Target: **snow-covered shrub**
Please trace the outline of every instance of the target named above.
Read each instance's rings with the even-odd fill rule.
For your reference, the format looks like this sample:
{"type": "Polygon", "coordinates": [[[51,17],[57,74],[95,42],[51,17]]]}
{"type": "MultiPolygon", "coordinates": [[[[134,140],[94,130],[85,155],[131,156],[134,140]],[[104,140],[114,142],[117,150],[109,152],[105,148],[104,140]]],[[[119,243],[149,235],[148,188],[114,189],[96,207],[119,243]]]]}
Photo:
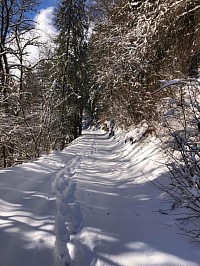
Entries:
{"type": "MultiPolygon", "coordinates": [[[[162,107],[162,124],[164,125],[165,135],[164,133],[165,140],[164,144],[168,160],[167,165],[171,178],[169,187],[163,189],[172,197],[172,209],[179,208],[185,208],[181,212],[182,228],[190,235],[200,241],[199,235],[200,233],[200,107],[199,103],[200,97],[200,84],[199,80],[193,79],[185,79],[173,84],[174,92],[174,98],[165,98],[162,107]]],[[[168,85],[172,86],[169,82],[168,85]]]]}

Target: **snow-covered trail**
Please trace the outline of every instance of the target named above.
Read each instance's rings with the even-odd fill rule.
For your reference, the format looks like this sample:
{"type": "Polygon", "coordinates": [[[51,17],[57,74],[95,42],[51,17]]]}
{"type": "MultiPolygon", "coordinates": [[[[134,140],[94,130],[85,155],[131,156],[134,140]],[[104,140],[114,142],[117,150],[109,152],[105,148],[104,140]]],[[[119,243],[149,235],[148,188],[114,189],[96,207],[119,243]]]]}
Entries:
{"type": "Polygon", "coordinates": [[[0,266],[23,266],[27,265],[32,266],[38,265],[58,266],[62,265],[58,259],[54,252],[55,248],[55,218],[56,210],[55,197],[52,191],[52,180],[60,170],[64,167],[70,156],[58,152],[47,157],[43,157],[35,162],[25,164],[0,171],[0,266]]]}
{"type": "Polygon", "coordinates": [[[105,265],[106,266],[163,266],[195,266],[200,265],[199,247],[191,244],[189,240],[177,234],[176,228],[172,217],[161,214],[158,210],[164,207],[161,203],[163,196],[161,192],[152,187],[147,179],[153,179],[157,178],[161,180],[165,178],[162,169],[161,160],[156,143],[150,143],[148,139],[142,143],[137,143],[133,145],[127,144],[110,139],[106,135],[96,134],[86,136],[82,140],[80,144],[87,148],[87,152],[81,163],[77,173],[77,180],[78,188],[76,196],[82,207],[82,215],[85,226],[79,235],[81,241],[89,246],[94,253],[96,260],[92,265],[99,266],[105,265]]]}
{"type": "Polygon", "coordinates": [[[161,203],[163,197],[162,193],[150,185],[147,178],[163,180],[164,176],[160,162],[159,153],[156,144],[147,139],[142,142],[131,145],[118,137],[111,139],[100,131],[95,132],[87,132],[62,152],[57,151],[48,156],[43,156],[37,161],[25,164],[0,171],[0,266],[59,266],[68,265],[68,261],[73,266],[157,266],[200,266],[199,245],[189,243],[189,239],[177,235],[177,230],[173,223],[173,217],[161,214],[157,211],[163,207],[161,203]]]}

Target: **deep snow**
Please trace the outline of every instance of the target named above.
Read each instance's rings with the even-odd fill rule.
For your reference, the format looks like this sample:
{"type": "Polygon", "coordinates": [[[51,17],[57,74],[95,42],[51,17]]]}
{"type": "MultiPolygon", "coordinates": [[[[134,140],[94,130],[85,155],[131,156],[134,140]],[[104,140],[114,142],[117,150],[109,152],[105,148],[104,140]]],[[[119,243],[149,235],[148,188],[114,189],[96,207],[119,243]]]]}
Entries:
{"type": "MultiPolygon", "coordinates": [[[[165,183],[165,175],[162,154],[159,149],[159,144],[157,140],[149,137],[133,144],[128,141],[124,142],[128,135],[118,132],[115,139],[109,137],[101,131],[87,131],[62,152],[57,151],[34,162],[25,164],[0,171],[0,266],[59,266],[63,265],[82,266],[157,266],[196,266],[200,264],[199,244],[190,243],[190,239],[179,235],[173,216],[161,214],[159,210],[163,208],[166,195],[155,189],[148,180],[158,180],[165,183]]],[[[139,139],[140,132],[134,131],[135,140],[139,139]]]]}

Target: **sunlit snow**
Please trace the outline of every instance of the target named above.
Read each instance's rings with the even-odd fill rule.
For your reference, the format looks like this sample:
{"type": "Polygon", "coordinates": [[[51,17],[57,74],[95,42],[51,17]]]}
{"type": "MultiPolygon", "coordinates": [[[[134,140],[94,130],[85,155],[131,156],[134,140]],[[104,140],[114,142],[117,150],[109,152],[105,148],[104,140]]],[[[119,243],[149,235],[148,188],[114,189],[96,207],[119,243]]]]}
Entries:
{"type": "Polygon", "coordinates": [[[141,128],[126,132],[116,131],[115,137],[110,137],[102,131],[85,131],[84,134],[63,151],[55,151],[48,156],[44,155],[36,161],[9,168],[0,171],[0,266],[59,266],[63,265],[80,266],[176,266],[196,266],[200,265],[199,247],[188,239],[178,234],[178,229],[175,225],[173,216],[163,214],[159,211],[163,206],[166,195],[152,186],[150,181],[155,180],[165,183],[166,171],[163,166],[163,156],[159,147],[159,142],[156,138],[150,137],[142,138],[145,125],[141,128]],[[134,134],[135,143],[130,142],[130,137],[134,134]]]}

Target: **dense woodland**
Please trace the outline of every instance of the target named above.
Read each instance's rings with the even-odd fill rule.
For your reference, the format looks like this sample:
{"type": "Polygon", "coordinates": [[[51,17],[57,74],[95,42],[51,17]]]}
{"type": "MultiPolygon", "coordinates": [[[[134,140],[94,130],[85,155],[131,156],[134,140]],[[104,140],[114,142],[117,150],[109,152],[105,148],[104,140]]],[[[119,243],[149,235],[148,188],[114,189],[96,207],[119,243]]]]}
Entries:
{"type": "Polygon", "coordinates": [[[137,123],[145,119],[150,125],[159,120],[158,106],[163,98],[174,94],[173,89],[159,90],[161,80],[197,78],[200,52],[200,18],[199,14],[200,0],[181,0],[177,1],[151,0],[115,0],[111,1],[101,0],[94,1],[76,0],[59,0],[55,9],[54,24],[58,32],[57,36],[41,50],[40,60],[34,63],[29,61],[28,49],[30,45],[41,47],[35,30],[35,23],[29,17],[30,13],[35,11],[38,6],[38,0],[2,0],[0,4],[0,100],[0,167],[6,167],[38,157],[42,152],[49,152],[55,149],[63,149],[71,141],[81,135],[83,114],[87,113],[92,121],[98,113],[104,119],[114,118],[118,125],[127,125],[137,123]]]}
{"type": "Polygon", "coordinates": [[[1,0],[0,5],[0,167],[4,168],[37,158],[44,152],[48,153],[56,149],[64,149],[70,142],[81,134],[83,117],[87,117],[87,121],[94,125],[96,119],[115,121],[115,125],[124,127],[146,121],[151,129],[159,131],[168,161],[166,165],[170,175],[170,181],[168,187],[156,182],[152,185],[170,195],[171,208],[164,212],[172,211],[177,208],[184,208],[181,219],[183,231],[199,241],[200,186],[200,107],[199,103],[200,99],[199,68],[200,62],[200,0],[114,0],[110,1],[104,0],[89,1],[83,0],[59,0],[54,12],[54,25],[57,32],[49,43],[41,43],[35,22],[30,18],[30,14],[35,14],[39,4],[37,0],[1,0]],[[33,62],[29,55],[29,47],[38,47],[40,52],[38,60],[33,62]]]}

